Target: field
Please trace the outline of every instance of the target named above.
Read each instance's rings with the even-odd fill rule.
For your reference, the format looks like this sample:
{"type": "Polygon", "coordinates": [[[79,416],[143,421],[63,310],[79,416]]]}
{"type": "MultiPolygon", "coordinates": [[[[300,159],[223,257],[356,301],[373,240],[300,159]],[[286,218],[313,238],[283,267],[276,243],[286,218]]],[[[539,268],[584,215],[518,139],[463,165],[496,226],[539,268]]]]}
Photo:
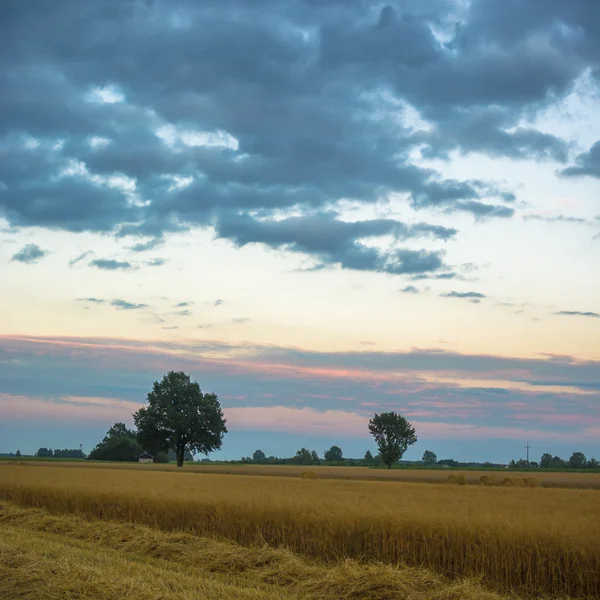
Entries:
{"type": "Polygon", "coordinates": [[[7,585],[8,598],[192,598],[201,593],[206,598],[446,598],[500,598],[502,594],[536,597],[596,598],[600,596],[600,493],[590,489],[500,488],[324,478],[309,480],[293,477],[228,475],[197,472],[210,467],[159,470],[143,466],[108,468],[101,464],[0,464],[0,590],[7,585]]]}
{"type": "MultiPolygon", "coordinates": [[[[318,466],[319,479],[332,479],[434,483],[445,483],[450,473],[464,474],[468,484],[478,485],[482,476],[495,475],[498,479],[515,476],[519,477],[533,475],[538,479],[542,487],[557,487],[600,490],[600,472],[592,471],[515,471],[502,469],[478,470],[443,469],[439,468],[419,469],[395,469],[337,466],[318,466]]],[[[314,468],[309,466],[237,464],[185,464],[186,472],[214,474],[249,475],[287,477],[299,477],[303,472],[314,468]]],[[[70,467],[93,467],[107,469],[139,469],[140,465],[136,463],[115,463],[76,461],[65,459],[46,459],[44,460],[27,460],[27,465],[34,465],[70,467]]],[[[174,471],[178,468],[173,464],[155,464],[142,466],[145,470],[164,471],[174,471]]],[[[8,462],[23,462],[12,460],[8,462]]]]}

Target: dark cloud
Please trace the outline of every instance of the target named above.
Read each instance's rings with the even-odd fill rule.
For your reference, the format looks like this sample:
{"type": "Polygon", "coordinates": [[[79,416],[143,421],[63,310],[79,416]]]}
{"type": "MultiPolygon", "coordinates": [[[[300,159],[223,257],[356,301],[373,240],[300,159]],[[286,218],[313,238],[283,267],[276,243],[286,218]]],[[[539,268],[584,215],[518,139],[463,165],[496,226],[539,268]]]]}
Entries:
{"type": "Polygon", "coordinates": [[[112,259],[95,259],[89,262],[90,265],[103,270],[108,270],[112,271],[119,270],[129,270],[133,268],[131,263],[127,261],[120,261],[112,259]]]}
{"type": "MultiPolygon", "coordinates": [[[[513,217],[514,193],[491,181],[444,179],[437,170],[416,165],[411,157],[417,148],[423,156],[447,159],[452,151],[515,159],[568,161],[568,147],[563,140],[534,128],[535,116],[549,104],[564,97],[583,74],[599,78],[600,5],[596,2],[547,0],[473,0],[467,4],[446,0],[426,2],[391,0],[383,7],[359,0],[264,0],[259,6],[239,0],[212,2],[109,0],[101,3],[5,1],[0,28],[0,211],[10,224],[152,237],[130,247],[134,253],[155,249],[165,233],[212,224],[239,244],[254,242],[308,254],[319,260],[349,268],[407,273],[408,255],[384,254],[354,241],[325,251],[300,231],[288,236],[263,228],[254,238],[231,222],[249,212],[269,220],[288,208],[305,215],[336,209],[347,198],[367,205],[393,194],[419,211],[465,212],[481,219],[513,217]],[[413,107],[428,126],[424,128],[398,117],[406,106],[413,107]],[[103,97],[117,102],[91,101],[103,97]]],[[[599,176],[598,150],[595,146],[563,174],[599,176]]],[[[419,269],[441,265],[440,254],[421,252],[419,269]]],[[[367,228],[395,235],[392,227],[376,219],[367,228]]],[[[442,231],[420,231],[442,239],[442,231]]]]}
{"type": "Polygon", "coordinates": [[[393,236],[398,242],[411,238],[429,237],[446,240],[456,235],[457,230],[423,223],[412,225],[389,219],[376,219],[368,221],[344,222],[331,213],[275,220],[271,219],[259,220],[247,215],[224,215],[217,223],[216,232],[219,237],[228,238],[240,246],[252,243],[261,243],[274,248],[282,248],[312,256],[322,264],[335,264],[347,269],[380,271],[395,274],[435,271],[443,267],[442,252],[396,249],[385,251],[364,244],[359,241],[371,237],[393,236]]]}
{"type": "Polygon", "coordinates": [[[28,264],[32,264],[37,262],[47,255],[47,252],[41,249],[38,245],[34,244],[26,244],[23,248],[13,255],[11,260],[14,261],[28,264]]]}
{"type": "Polygon", "coordinates": [[[192,314],[192,312],[188,309],[184,309],[174,313],[175,315],[180,316],[191,316],[192,314]]]}
{"type": "Polygon", "coordinates": [[[410,285],[405,287],[400,290],[401,292],[406,293],[416,294],[420,293],[420,290],[414,286],[413,286],[410,285]]]}
{"type": "Polygon", "coordinates": [[[192,302],[188,302],[187,301],[183,302],[180,302],[175,305],[175,308],[185,308],[191,306],[192,302]]]}
{"type": "Polygon", "coordinates": [[[595,318],[600,318],[600,314],[593,312],[588,311],[584,312],[580,311],[560,311],[553,314],[557,315],[566,316],[579,316],[595,318]]]}
{"type": "Polygon", "coordinates": [[[137,303],[133,303],[120,299],[113,299],[110,304],[118,310],[136,310],[141,309],[148,308],[148,304],[137,303]]]}
{"type": "Polygon", "coordinates": [[[103,299],[101,299],[93,297],[90,297],[86,298],[78,298],[77,301],[90,303],[99,304],[104,304],[106,301],[103,299]]]}
{"type": "Polygon", "coordinates": [[[600,142],[596,142],[590,149],[589,151],[578,155],[574,166],[567,168],[561,171],[561,175],[568,177],[591,176],[591,177],[600,178],[600,142]]]}

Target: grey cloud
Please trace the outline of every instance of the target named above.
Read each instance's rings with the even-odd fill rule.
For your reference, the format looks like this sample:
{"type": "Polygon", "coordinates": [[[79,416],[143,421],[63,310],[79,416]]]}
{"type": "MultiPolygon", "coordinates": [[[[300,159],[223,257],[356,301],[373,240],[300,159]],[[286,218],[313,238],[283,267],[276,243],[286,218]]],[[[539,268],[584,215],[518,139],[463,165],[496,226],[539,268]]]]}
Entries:
{"type": "Polygon", "coordinates": [[[596,318],[600,318],[600,314],[594,312],[586,311],[585,312],[579,311],[560,311],[553,314],[557,315],[566,316],[578,316],[596,318]]]}
{"type": "Polygon", "coordinates": [[[43,250],[36,244],[26,244],[23,248],[13,255],[11,260],[17,262],[28,264],[32,264],[37,262],[47,255],[47,252],[43,250]]]}
{"type": "Polygon", "coordinates": [[[110,304],[118,310],[136,310],[141,309],[148,308],[148,304],[138,303],[133,303],[120,299],[113,299],[110,304]]]}
{"type": "Polygon", "coordinates": [[[422,223],[411,225],[388,219],[376,219],[368,221],[346,222],[340,220],[333,213],[320,213],[311,216],[291,217],[277,221],[271,219],[259,220],[246,215],[225,215],[216,224],[216,236],[230,239],[240,247],[250,243],[261,243],[274,248],[281,248],[315,257],[321,264],[337,264],[346,269],[379,271],[395,274],[435,271],[443,267],[442,252],[397,249],[384,251],[362,244],[359,240],[371,237],[392,236],[397,240],[405,240],[411,238],[430,237],[446,240],[458,233],[453,229],[422,223]]]}
{"type": "Polygon", "coordinates": [[[71,267],[83,261],[89,256],[93,254],[91,251],[85,251],[73,259],[72,258],[69,262],[69,266],[71,267]]]}
{"type": "Polygon", "coordinates": [[[409,285],[400,290],[401,292],[406,293],[417,294],[421,291],[419,289],[414,286],[409,285]]]}
{"type": "Polygon", "coordinates": [[[127,261],[120,261],[112,259],[95,259],[89,262],[90,265],[103,270],[128,270],[132,269],[132,264],[127,261]]]}
{"type": "Polygon", "coordinates": [[[78,298],[77,301],[90,303],[99,304],[103,304],[107,302],[103,299],[101,299],[93,297],[90,297],[86,298],[78,298]]]}
{"type": "Polygon", "coordinates": [[[577,156],[575,166],[569,167],[561,171],[562,175],[567,177],[588,176],[600,178],[600,140],[592,146],[589,151],[582,153],[577,156]]]}
{"type": "Polygon", "coordinates": [[[187,309],[183,309],[174,313],[175,315],[180,316],[191,316],[192,314],[192,312],[191,311],[187,309]]]}
{"type": "MultiPolygon", "coordinates": [[[[243,2],[211,3],[123,3],[110,0],[102,6],[68,1],[38,6],[35,11],[14,4],[1,32],[6,47],[1,87],[11,91],[0,100],[0,130],[10,148],[0,174],[11,193],[0,196],[0,207],[11,223],[70,229],[154,235],[208,223],[224,209],[239,211],[333,206],[346,197],[369,203],[393,191],[406,195],[414,207],[466,211],[480,217],[511,217],[513,209],[502,204],[511,194],[472,182],[444,182],[435,170],[416,167],[408,157],[414,145],[428,144],[430,153],[442,153],[451,147],[497,155],[562,159],[561,141],[526,127],[508,133],[531,101],[541,102],[549,89],[561,91],[587,66],[583,62],[553,61],[529,43],[530,30],[524,29],[513,50],[490,55],[472,30],[488,26],[474,8],[458,15],[456,3],[391,3],[376,15],[365,2],[268,2],[260,12],[243,2]],[[153,133],[168,120],[177,127],[227,131],[239,141],[239,149],[190,147],[174,139],[175,153],[153,133]],[[398,108],[376,96],[383,89],[414,105],[432,124],[435,134],[424,140],[392,119],[398,108]],[[126,102],[111,104],[85,102],[86,91],[100,82],[112,82],[123,92],[126,102]],[[132,201],[127,192],[100,180],[116,173],[135,179],[140,197],[151,201],[143,206],[132,201]],[[503,106],[503,113],[486,128],[483,116],[478,123],[468,122],[469,109],[487,105],[503,106]],[[21,130],[48,142],[33,150],[23,148],[9,136],[21,130]],[[73,162],[84,162],[89,174],[57,175],[73,162]],[[431,24],[455,34],[445,46],[432,35],[431,24]],[[190,28],[173,28],[173,11],[185,11],[190,28]],[[107,146],[91,147],[87,141],[95,136],[111,140],[107,146]],[[174,187],[172,176],[192,178],[189,187],[174,187]],[[52,142],[65,139],[60,149],[52,142]],[[123,40],[117,51],[113,40],[123,40]]],[[[139,242],[132,251],[149,251],[153,242],[139,242]]],[[[514,3],[510,8],[517,18],[525,10],[514,3]]]]}
{"type": "Polygon", "coordinates": [[[566,216],[564,215],[548,216],[533,214],[528,215],[524,215],[523,218],[525,220],[535,220],[549,222],[557,222],[580,223],[587,223],[587,220],[582,218],[566,216]]]}
{"type": "Polygon", "coordinates": [[[150,260],[145,263],[147,266],[151,266],[155,267],[164,265],[167,261],[163,258],[155,258],[150,260]]]}
{"type": "Polygon", "coordinates": [[[186,302],[180,302],[175,305],[175,308],[184,308],[189,306],[193,303],[189,302],[185,301],[186,302]]]}
{"type": "Polygon", "coordinates": [[[156,248],[165,242],[161,239],[156,238],[151,240],[144,242],[137,243],[130,247],[129,250],[136,253],[141,252],[145,252],[156,248]]]}
{"type": "Polygon", "coordinates": [[[215,300],[214,305],[216,307],[220,306],[224,304],[224,300],[220,299],[216,299],[218,300],[215,300]]]}
{"type": "Polygon", "coordinates": [[[463,292],[451,291],[451,292],[440,294],[441,297],[455,298],[468,299],[482,299],[487,297],[484,294],[476,292],[463,292]]]}
{"type": "Polygon", "coordinates": [[[231,321],[235,324],[244,324],[248,323],[251,319],[249,318],[235,318],[231,321]]]}

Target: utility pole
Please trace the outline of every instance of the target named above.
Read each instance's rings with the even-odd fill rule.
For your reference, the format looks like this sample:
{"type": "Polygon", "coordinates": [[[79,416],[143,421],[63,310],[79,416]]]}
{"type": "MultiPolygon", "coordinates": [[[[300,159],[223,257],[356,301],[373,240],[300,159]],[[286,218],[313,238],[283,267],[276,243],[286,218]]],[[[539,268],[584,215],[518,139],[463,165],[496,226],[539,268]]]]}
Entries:
{"type": "Polygon", "coordinates": [[[526,457],[527,462],[527,466],[529,469],[529,451],[531,447],[527,441],[525,448],[526,450],[527,455],[526,453],[527,459],[526,457]]]}

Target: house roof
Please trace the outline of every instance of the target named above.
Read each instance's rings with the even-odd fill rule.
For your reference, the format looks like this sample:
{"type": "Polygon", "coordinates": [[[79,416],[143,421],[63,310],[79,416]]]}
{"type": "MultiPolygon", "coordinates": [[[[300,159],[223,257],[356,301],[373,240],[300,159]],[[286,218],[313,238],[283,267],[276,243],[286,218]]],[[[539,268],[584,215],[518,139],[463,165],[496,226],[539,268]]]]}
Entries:
{"type": "Polygon", "coordinates": [[[153,459],[154,457],[150,454],[146,452],[139,456],[140,459],[145,458],[149,458],[153,459]]]}

